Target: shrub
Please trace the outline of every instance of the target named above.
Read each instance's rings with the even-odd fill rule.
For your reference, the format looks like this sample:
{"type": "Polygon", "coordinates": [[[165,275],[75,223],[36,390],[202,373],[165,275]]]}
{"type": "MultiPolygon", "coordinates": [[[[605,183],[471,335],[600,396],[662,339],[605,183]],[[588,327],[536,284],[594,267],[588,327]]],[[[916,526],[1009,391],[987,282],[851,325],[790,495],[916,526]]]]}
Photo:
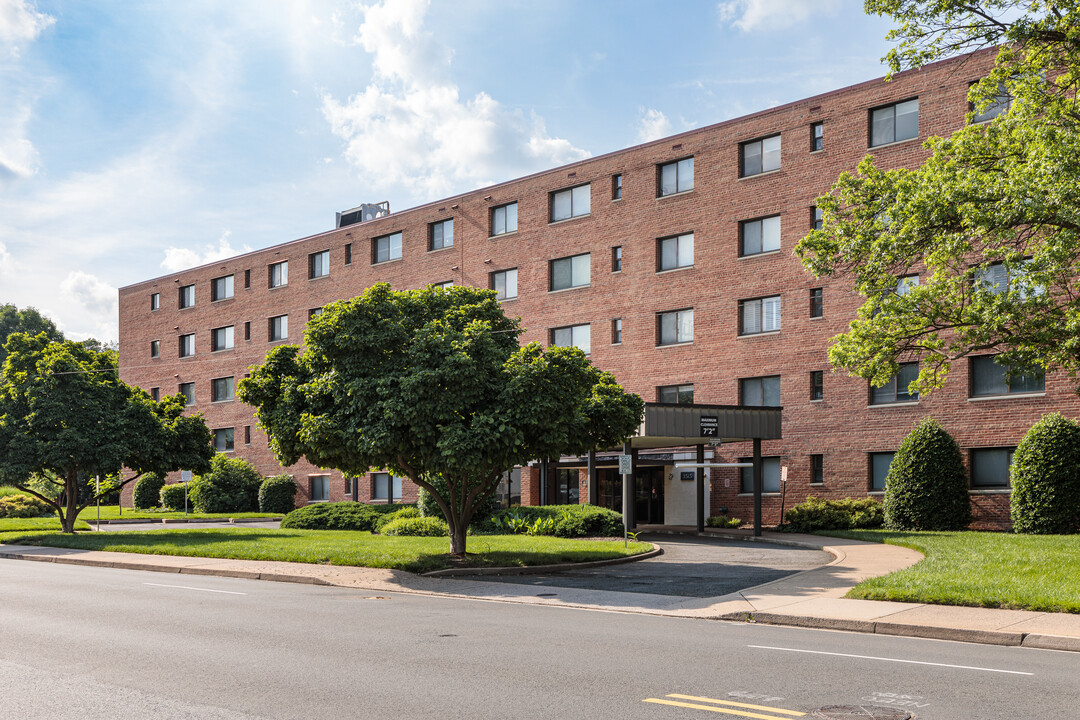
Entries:
{"type": "Polygon", "coordinates": [[[783,530],[790,532],[810,533],[819,530],[833,530],[882,527],[884,520],[883,504],[871,498],[830,500],[808,496],[805,501],[791,508],[785,513],[783,530]]]}
{"type": "MultiPolygon", "coordinates": [[[[478,499],[475,503],[471,526],[480,527],[488,520],[496,509],[497,499],[494,490],[483,498],[478,499]]],[[[443,512],[430,493],[422,488],[419,490],[417,506],[423,517],[432,517],[445,519],[443,512]]],[[[440,477],[431,481],[444,497],[448,497],[446,482],[440,477]]]]}
{"type": "Polygon", "coordinates": [[[1011,483],[1012,487],[1010,512],[1014,531],[1020,533],[1045,534],[1061,534],[1076,533],[1080,528],[1080,425],[1056,412],[1045,416],[1032,426],[1019,443],[1011,467],[1011,483]]]}
{"type": "Polygon", "coordinates": [[[487,522],[480,524],[479,529],[485,532],[509,534],[553,534],[563,537],[614,537],[623,535],[622,515],[611,510],[587,504],[546,506],[526,506],[496,511],[487,522]]]}
{"type": "Polygon", "coordinates": [[[211,459],[211,469],[209,473],[195,478],[191,481],[189,488],[189,502],[198,513],[219,513],[255,511],[258,507],[258,495],[261,477],[256,469],[249,463],[239,458],[228,458],[224,455],[218,454],[211,459]]]}
{"type": "Polygon", "coordinates": [[[133,504],[136,509],[152,509],[159,506],[161,489],[165,484],[164,478],[157,474],[148,472],[142,475],[136,482],[133,491],[133,504]]]}
{"type": "Polygon", "coordinates": [[[383,528],[388,524],[402,518],[415,518],[422,517],[420,510],[414,506],[409,505],[401,506],[392,512],[384,513],[380,514],[375,520],[372,530],[373,533],[381,533],[383,528]]]}
{"type": "Polygon", "coordinates": [[[967,477],[959,448],[954,438],[936,421],[926,416],[902,442],[893,459],[886,480],[884,506],[885,523],[888,528],[896,530],[928,530],[937,531],[962,530],[970,523],[971,516],[967,477]]]}
{"type": "Polygon", "coordinates": [[[569,538],[592,537],[609,537],[622,536],[624,528],[621,515],[608,509],[586,504],[587,505],[569,506],[574,509],[566,510],[555,523],[554,534],[559,537],[569,538]]]}
{"type": "Polygon", "coordinates": [[[160,491],[160,503],[162,507],[172,511],[184,511],[188,506],[185,502],[188,483],[175,483],[163,486],[160,491]]]}
{"type": "Polygon", "coordinates": [[[382,527],[381,534],[391,536],[438,537],[449,536],[449,531],[447,523],[439,518],[414,516],[401,516],[387,523],[382,527]]]}
{"type": "Polygon", "coordinates": [[[372,531],[375,521],[385,514],[397,511],[406,506],[398,505],[371,505],[353,502],[311,504],[294,510],[285,516],[279,526],[283,529],[348,530],[363,531],[372,531]]]}
{"type": "Polygon", "coordinates": [[[743,521],[739,518],[733,518],[726,515],[719,515],[717,516],[711,516],[707,518],[706,523],[708,527],[728,529],[729,528],[737,528],[741,526],[743,521]]]}
{"type": "Polygon", "coordinates": [[[19,493],[0,496],[0,518],[30,518],[50,514],[55,511],[48,504],[36,497],[19,493]]]}
{"type": "Polygon", "coordinates": [[[295,496],[298,488],[291,475],[283,474],[264,479],[260,485],[258,493],[258,507],[260,512],[288,514],[296,508],[295,496]]]}

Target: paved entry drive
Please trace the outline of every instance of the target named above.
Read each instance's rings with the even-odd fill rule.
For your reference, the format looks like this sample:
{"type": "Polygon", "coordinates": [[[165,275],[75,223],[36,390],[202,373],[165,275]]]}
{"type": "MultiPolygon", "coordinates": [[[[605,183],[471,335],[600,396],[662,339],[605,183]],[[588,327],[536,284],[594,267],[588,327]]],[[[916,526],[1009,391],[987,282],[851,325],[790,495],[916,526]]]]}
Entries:
{"type": "Polygon", "coordinates": [[[550,574],[491,576],[474,576],[473,580],[530,585],[540,587],[562,587],[689,597],[716,597],[775,580],[797,572],[822,566],[832,561],[834,556],[824,551],[743,541],[735,541],[665,535],[642,535],[639,539],[657,543],[664,548],[664,554],[643,561],[600,567],[589,570],[574,570],[550,574]]]}

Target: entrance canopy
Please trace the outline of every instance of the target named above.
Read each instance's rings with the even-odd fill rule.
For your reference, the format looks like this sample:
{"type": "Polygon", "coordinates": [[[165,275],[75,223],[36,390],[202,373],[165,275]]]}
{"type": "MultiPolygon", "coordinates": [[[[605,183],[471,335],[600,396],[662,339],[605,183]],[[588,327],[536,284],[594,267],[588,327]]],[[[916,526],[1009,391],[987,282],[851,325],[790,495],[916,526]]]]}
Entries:
{"type": "Polygon", "coordinates": [[[630,447],[634,449],[649,449],[772,439],[781,439],[781,408],[694,404],[646,403],[644,418],[637,435],[629,440],[630,447]]]}

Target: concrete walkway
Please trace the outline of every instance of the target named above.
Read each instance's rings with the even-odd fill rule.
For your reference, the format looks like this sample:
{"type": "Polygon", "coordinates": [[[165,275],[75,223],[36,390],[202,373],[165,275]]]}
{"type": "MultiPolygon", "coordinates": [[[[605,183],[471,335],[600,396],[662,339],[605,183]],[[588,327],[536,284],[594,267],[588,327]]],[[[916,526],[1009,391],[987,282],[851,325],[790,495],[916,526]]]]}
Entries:
{"type": "Polygon", "coordinates": [[[445,577],[418,576],[404,571],[291,563],[143,555],[55,548],[0,545],[0,558],[40,561],[187,574],[223,576],[347,587],[378,593],[402,592],[494,601],[670,616],[751,622],[1063,650],[1080,651],[1080,615],[844,599],[848,590],[863,579],[883,575],[914,564],[923,557],[917,552],[895,546],[808,535],[768,533],[759,540],[742,531],[708,531],[705,536],[824,550],[836,558],[826,565],[740,591],[713,597],[693,597],[582,588],[526,585],[480,581],[461,576],[445,577]]]}

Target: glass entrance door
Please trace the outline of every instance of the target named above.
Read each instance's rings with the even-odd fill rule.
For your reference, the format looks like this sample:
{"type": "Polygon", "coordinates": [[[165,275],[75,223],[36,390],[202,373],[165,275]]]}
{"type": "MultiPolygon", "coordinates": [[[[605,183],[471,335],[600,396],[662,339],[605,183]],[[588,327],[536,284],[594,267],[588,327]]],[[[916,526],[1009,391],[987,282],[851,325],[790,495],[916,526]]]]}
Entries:
{"type": "Polygon", "coordinates": [[[635,474],[635,519],[638,524],[664,524],[664,468],[658,467],[656,468],[638,468],[635,474]]]}

